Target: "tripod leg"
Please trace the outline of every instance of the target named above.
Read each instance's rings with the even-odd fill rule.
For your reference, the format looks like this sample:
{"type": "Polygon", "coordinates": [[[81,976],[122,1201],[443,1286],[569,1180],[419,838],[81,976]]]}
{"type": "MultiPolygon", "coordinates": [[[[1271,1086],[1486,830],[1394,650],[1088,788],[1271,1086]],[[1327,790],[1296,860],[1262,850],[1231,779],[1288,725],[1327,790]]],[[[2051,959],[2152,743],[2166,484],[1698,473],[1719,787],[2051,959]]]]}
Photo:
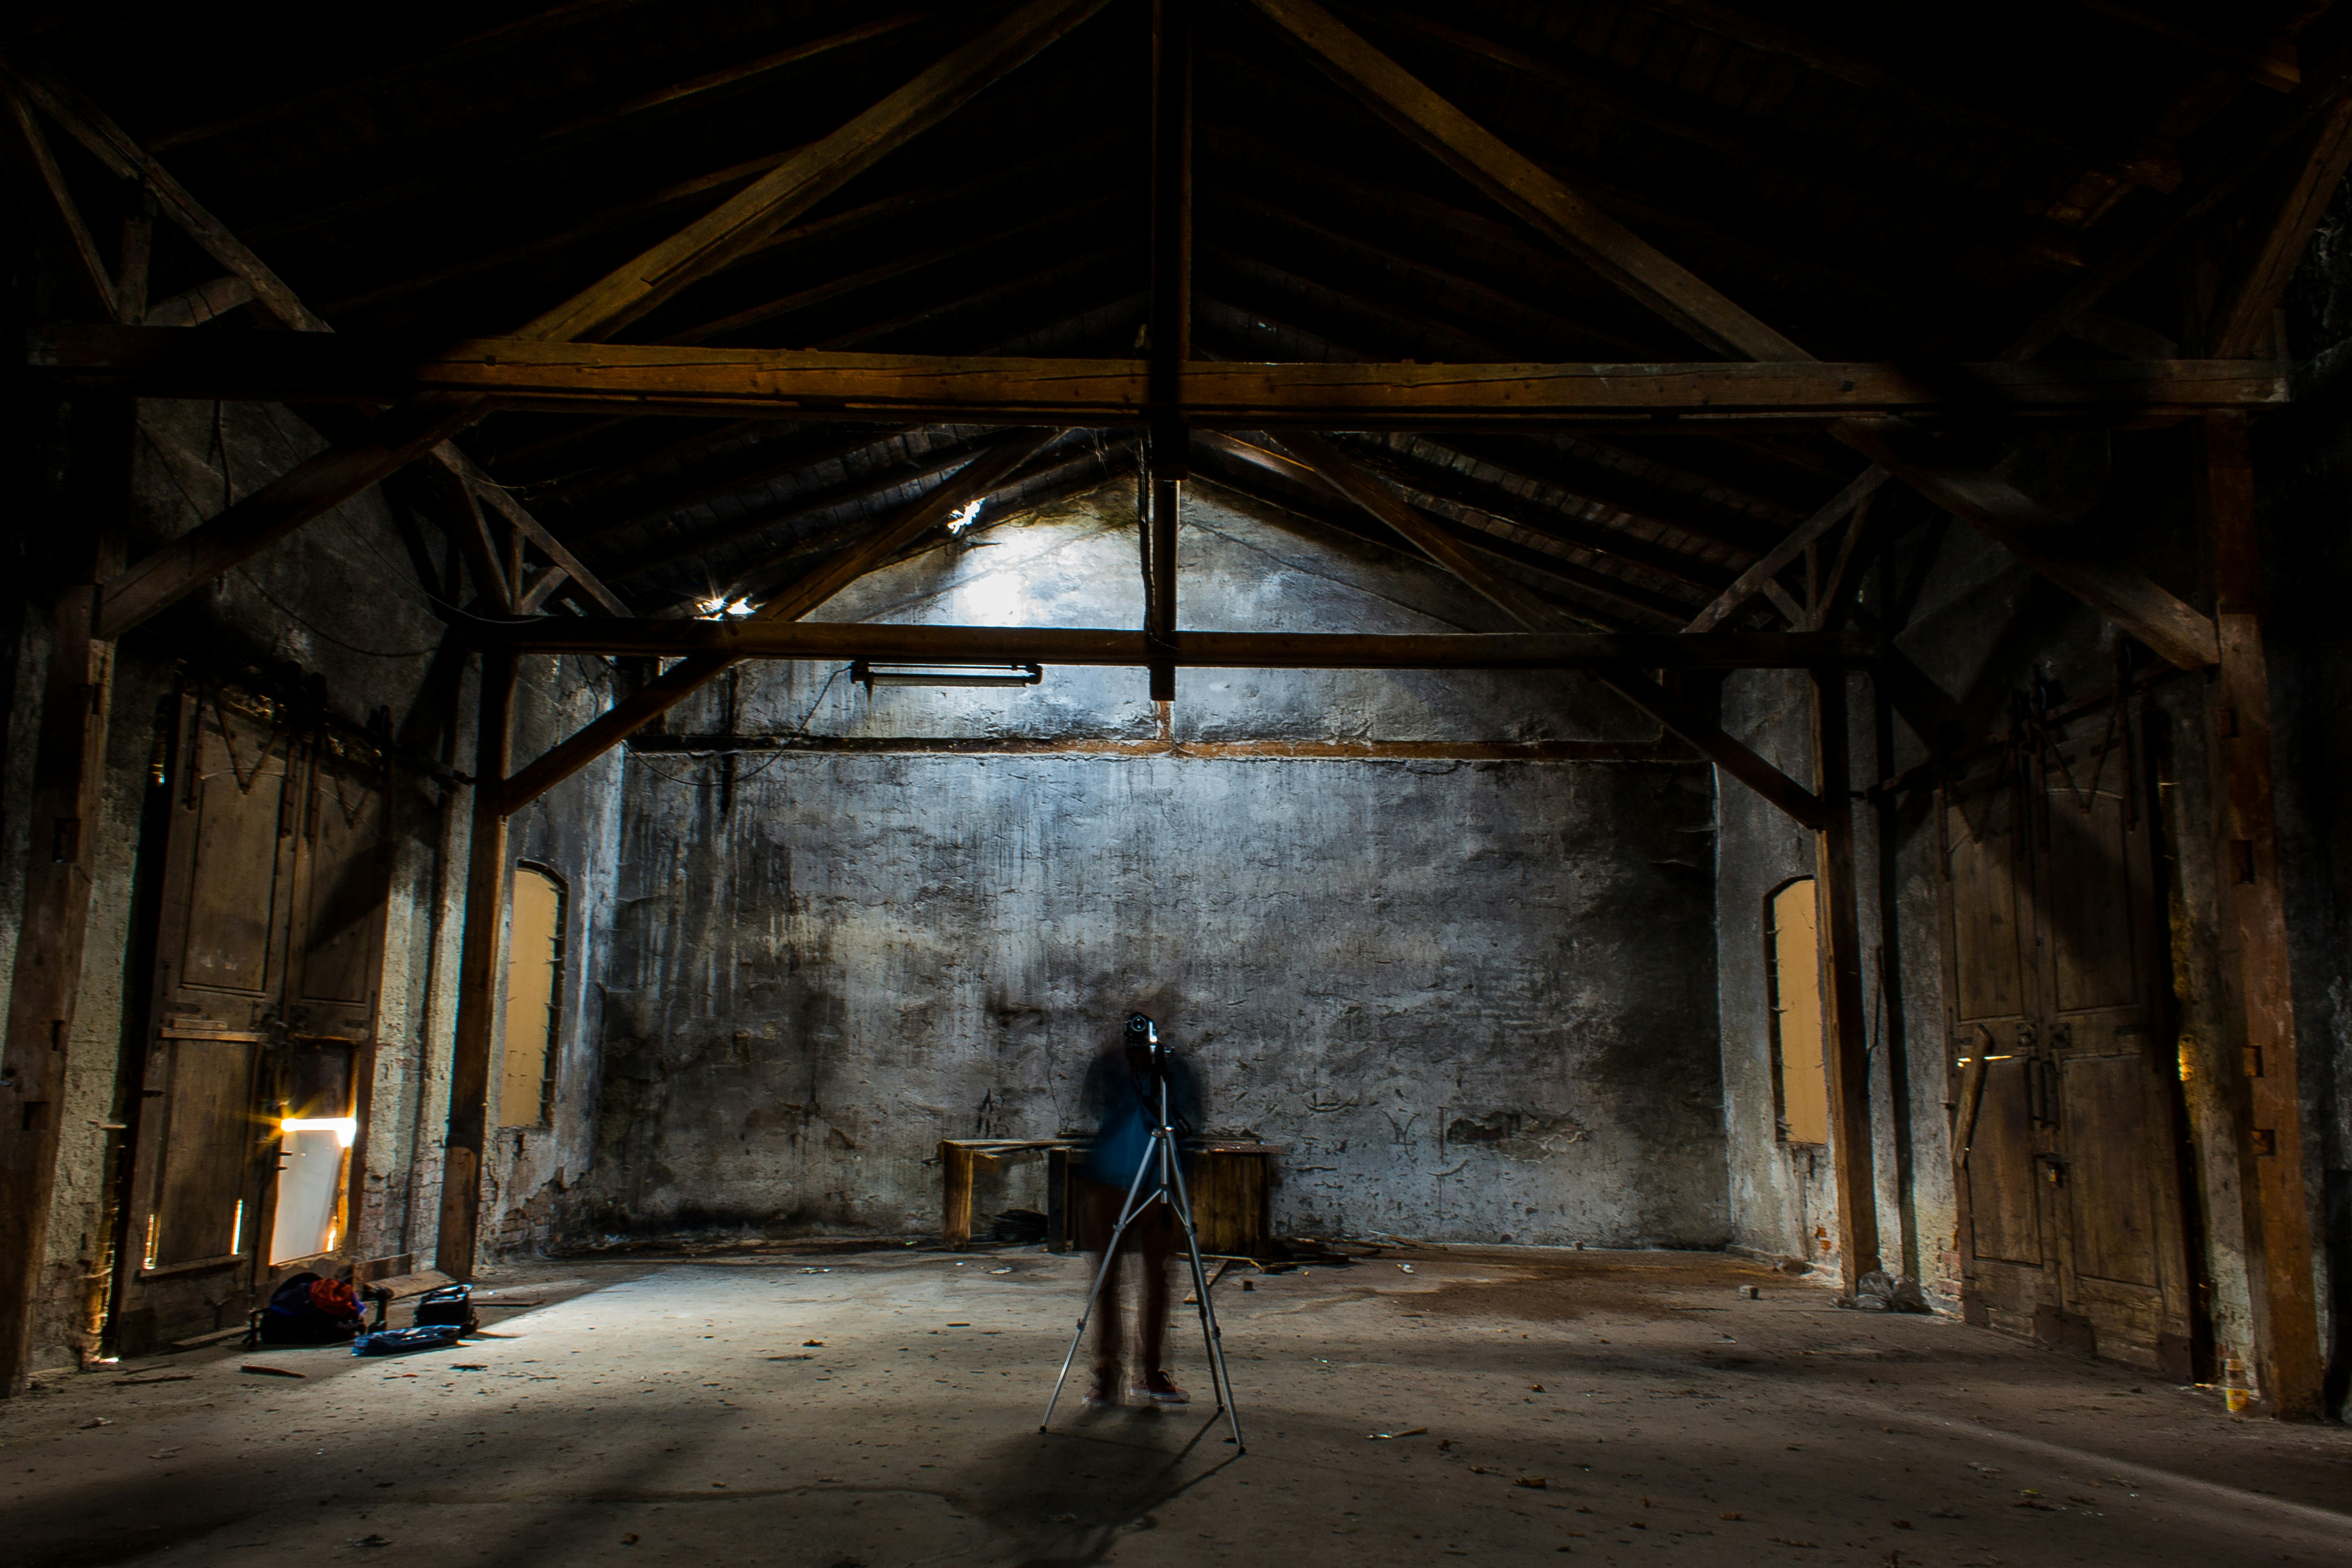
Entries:
{"type": "Polygon", "coordinates": [[[1172,1180],[1175,1195],[1173,1208],[1184,1231],[1213,1382],[1220,1409],[1226,1415],[1238,1454],[1244,1448],[1208,1279],[1202,1258],[1187,1187],[1171,1140],[1166,1151],[1163,1184],[1172,1180]]]}
{"type": "Polygon", "coordinates": [[[1097,1303],[1118,1257],[1119,1245],[1139,1213],[1151,1199],[1137,1200],[1153,1162],[1148,1152],[1131,1183],[1120,1214],[1108,1238],[1069,1347],[1060,1369],[1045,1412],[1041,1420],[1040,1432],[1046,1430],[1097,1303]]]}

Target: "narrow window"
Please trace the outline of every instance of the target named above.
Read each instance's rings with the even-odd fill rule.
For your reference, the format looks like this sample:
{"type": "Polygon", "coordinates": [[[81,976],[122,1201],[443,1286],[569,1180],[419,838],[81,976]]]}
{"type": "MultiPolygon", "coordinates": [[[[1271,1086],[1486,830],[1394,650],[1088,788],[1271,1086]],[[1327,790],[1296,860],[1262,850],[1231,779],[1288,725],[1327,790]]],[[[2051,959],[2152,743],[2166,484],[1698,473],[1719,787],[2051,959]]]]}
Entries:
{"type": "Polygon", "coordinates": [[[499,1106],[502,1127],[541,1127],[551,1122],[558,1059],[565,955],[567,895],[562,882],[544,868],[524,863],[517,865],[512,894],[499,1106]]]}
{"type": "Polygon", "coordinates": [[[1766,911],[1767,973],[1780,1137],[1791,1143],[1822,1144],[1829,1142],[1824,1027],[1816,887],[1812,879],[1799,879],[1780,889],[1769,900],[1766,911]]]}

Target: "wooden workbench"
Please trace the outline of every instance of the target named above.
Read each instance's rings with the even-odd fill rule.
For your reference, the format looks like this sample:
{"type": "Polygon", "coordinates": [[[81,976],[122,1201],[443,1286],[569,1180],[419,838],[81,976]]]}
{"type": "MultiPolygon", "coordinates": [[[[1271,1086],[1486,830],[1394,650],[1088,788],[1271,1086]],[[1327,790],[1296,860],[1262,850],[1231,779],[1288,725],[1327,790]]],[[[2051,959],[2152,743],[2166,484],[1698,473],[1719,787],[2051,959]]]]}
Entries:
{"type": "MultiPolygon", "coordinates": [[[[1186,1172],[1202,1251],[1223,1256],[1261,1258],[1272,1256],[1270,1205],[1276,1158],[1285,1151],[1279,1146],[1251,1141],[1195,1139],[1181,1145],[1191,1157],[1186,1172]]],[[[1066,1252],[1072,1247],[1077,1163],[1069,1156],[1087,1148],[1085,1139],[1063,1137],[1044,1139],[960,1139],[940,1141],[938,1152],[942,1173],[942,1237],[946,1247],[961,1249],[972,1240],[974,1176],[980,1163],[1042,1153],[1047,1160],[1047,1249],[1066,1252]]]]}

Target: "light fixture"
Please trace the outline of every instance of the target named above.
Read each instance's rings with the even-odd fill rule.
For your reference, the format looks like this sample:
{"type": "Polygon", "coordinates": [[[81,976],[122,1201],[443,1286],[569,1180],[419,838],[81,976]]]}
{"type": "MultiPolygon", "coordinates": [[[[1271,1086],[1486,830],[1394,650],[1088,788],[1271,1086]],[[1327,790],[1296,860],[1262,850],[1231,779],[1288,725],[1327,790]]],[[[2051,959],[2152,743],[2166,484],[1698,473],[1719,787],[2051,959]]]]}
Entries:
{"type": "Polygon", "coordinates": [[[903,663],[863,660],[853,661],[851,672],[852,680],[866,687],[869,699],[876,686],[908,686],[943,688],[1012,688],[1034,686],[1042,682],[1042,667],[1039,663],[1006,664],[903,663]]]}
{"type": "Polygon", "coordinates": [[[731,598],[716,596],[702,601],[698,606],[698,616],[704,618],[741,618],[750,615],[753,607],[749,595],[731,598]]]}
{"type": "Polygon", "coordinates": [[[973,500],[950,516],[945,525],[951,535],[959,535],[973,524],[977,520],[985,498],[979,498],[973,500]]]}

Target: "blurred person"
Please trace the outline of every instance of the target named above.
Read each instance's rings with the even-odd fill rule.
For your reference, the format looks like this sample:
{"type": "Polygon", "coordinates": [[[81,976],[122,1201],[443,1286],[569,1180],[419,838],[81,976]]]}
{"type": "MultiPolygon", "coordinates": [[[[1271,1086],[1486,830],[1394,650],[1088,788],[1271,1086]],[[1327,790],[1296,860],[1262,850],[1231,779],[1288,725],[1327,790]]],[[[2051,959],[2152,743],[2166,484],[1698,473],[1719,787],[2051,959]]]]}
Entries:
{"type": "MultiPolygon", "coordinates": [[[[1192,1135],[1203,1110],[1196,1080],[1188,1067],[1158,1039],[1155,1021],[1140,1012],[1129,1015],[1121,1042],[1102,1051],[1087,1071],[1081,1101],[1095,1131],[1080,1164],[1079,1215],[1082,1241],[1098,1267],[1140,1167],[1151,1161],[1139,1190],[1150,1194],[1160,1179],[1151,1138],[1160,1117],[1159,1073],[1166,1074],[1168,1118],[1179,1139],[1192,1135]]],[[[1090,1408],[1119,1405],[1124,1288],[1127,1276],[1140,1268],[1139,1356],[1126,1393],[1160,1406],[1182,1406],[1190,1399],[1160,1363],[1169,1301],[1168,1265],[1181,1235],[1171,1200],[1150,1202],[1130,1223],[1105,1272],[1097,1309],[1095,1372],[1086,1400],[1090,1408]]]]}

